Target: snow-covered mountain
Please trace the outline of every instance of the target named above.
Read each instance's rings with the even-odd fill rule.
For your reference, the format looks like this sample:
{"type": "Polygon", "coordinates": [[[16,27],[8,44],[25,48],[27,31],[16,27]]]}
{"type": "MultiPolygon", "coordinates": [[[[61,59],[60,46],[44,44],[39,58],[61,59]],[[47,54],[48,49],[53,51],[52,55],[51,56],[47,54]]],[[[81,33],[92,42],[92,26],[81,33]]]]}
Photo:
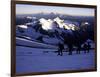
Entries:
{"type": "Polygon", "coordinates": [[[72,23],[66,22],[68,23],[63,22],[65,21],[63,20],[58,17],[54,18],[53,20],[49,19],[47,19],[43,18],[39,19],[40,23],[41,24],[43,29],[46,30],[53,30],[57,28],[58,27],[64,29],[70,30],[74,30],[79,29],[78,26],[72,23]],[[56,25],[53,24],[56,23],[56,25]]]}
{"type": "Polygon", "coordinates": [[[26,39],[30,38],[32,41],[36,41],[42,43],[53,45],[57,45],[59,42],[63,42],[63,44],[65,40],[72,40],[71,42],[80,39],[78,38],[82,38],[82,40],[84,40],[83,37],[86,38],[88,38],[84,36],[84,31],[88,28],[86,27],[90,24],[87,22],[83,22],[80,24],[77,22],[68,20],[64,20],[59,17],[57,17],[53,19],[48,19],[42,18],[38,19],[35,17],[27,17],[27,19],[32,19],[32,22],[30,22],[20,25],[16,25],[16,37],[20,37],[26,39]]]}

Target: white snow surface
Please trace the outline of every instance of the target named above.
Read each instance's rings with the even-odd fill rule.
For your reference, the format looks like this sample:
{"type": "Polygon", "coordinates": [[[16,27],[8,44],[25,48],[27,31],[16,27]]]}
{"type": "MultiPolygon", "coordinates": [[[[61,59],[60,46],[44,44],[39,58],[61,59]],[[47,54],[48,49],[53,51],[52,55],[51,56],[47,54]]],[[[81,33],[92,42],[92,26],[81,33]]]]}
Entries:
{"type": "Polygon", "coordinates": [[[54,28],[53,23],[55,22],[59,25],[56,25],[56,27],[58,26],[60,26],[58,27],[63,29],[64,28],[68,30],[75,30],[76,25],[75,24],[65,23],[64,24],[64,20],[63,20],[58,17],[54,18],[53,20],[51,19],[40,18],[39,20],[41,25],[43,26],[41,27],[45,30],[49,30],[56,29],[56,28],[54,28]]]}
{"type": "Polygon", "coordinates": [[[89,69],[94,68],[95,64],[95,54],[94,50],[91,50],[90,53],[85,54],[85,52],[84,54],[82,50],[81,53],[82,54],[76,54],[75,50],[73,53],[73,55],[68,55],[68,53],[66,52],[63,53],[63,56],[57,56],[57,53],[53,52],[50,51],[57,51],[54,49],[46,49],[34,48],[30,48],[26,47],[16,46],[16,72],[19,74],[25,73],[38,72],[43,72],[54,71],[69,70],[74,70],[89,69]],[[49,51],[51,52],[48,52],[49,51]]]}
{"type": "Polygon", "coordinates": [[[16,26],[24,29],[27,29],[28,28],[27,25],[18,25],[16,26]]]}
{"type": "Polygon", "coordinates": [[[22,38],[16,37],[16,44],[18,45],[31,47],[38,48],[46,48],[57,49],[57,46],[47,44],[41,43],[34,41],[29,40],[22,38]]]}
{"type": "Polygon", "coordinates": [[[42,28],[45,30],[49,30],[52,29],[52,25],[53,21],[50,19],[47,20],[43,18],[42,18],[38,21],[40,21],[40,24],[42,24],[42,28]]]}

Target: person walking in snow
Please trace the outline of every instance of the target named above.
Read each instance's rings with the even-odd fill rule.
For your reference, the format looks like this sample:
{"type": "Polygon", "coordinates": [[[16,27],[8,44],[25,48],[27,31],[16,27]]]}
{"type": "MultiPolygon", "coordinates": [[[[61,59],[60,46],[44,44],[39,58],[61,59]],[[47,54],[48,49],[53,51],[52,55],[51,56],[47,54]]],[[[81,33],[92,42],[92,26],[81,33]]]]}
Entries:
{"type": "Polygon", "coordinates": [[[64,45],[63,44],[59,42],[58,45],[58,55],[62,56],[63,54],[64,45]]]}
{"type": "Polygon", "coordinates": [[[87,47],[87,52],[88,54],[91,47],[90,42],[88,42],[87,47]]]}
{"type": "Polygon", "coordinates": [[[69,54],[67,55],[72,55],[73,45],[72,44],[68,44],[68,50],[69,54]]]}
{"type": "Polygon", "coordinates": [[[77,54],[80,54],[81,49],[81,45],[79,44],[78,43],[77,50],[77,54]]]}
{"type": "Polygon", "coordinates": [[[88,52],[87,51],[87,46],[86,42],[83,46],[84,53],[88,52]]]}

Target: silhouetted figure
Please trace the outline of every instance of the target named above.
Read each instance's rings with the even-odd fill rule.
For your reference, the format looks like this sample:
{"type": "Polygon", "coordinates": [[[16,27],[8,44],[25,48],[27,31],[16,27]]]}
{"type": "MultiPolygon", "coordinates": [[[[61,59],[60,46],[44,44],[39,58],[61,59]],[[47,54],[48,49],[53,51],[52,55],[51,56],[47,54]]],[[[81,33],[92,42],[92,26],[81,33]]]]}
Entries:
{"type": "Polygon", "coordinates": [[[88,54],[91,47],[90,43],[88,41],[87,48],[87,52],[88,54]]]}
{"type": "Polygon", "coordinates": [[[83,46],[84,53],[87,53],[87,45],[86,42],[83,46]]]}
{"type": "Polygon", "coordinates": [[[68,45],[69,53],[68,55],[72,55],[72,52],[73,48],[72,44],[70,44],[68,45]]]}
{"type": "Polygon", "coordinates": [[[78,45],[77,48],[77,52],[75,53],[80,54],[81,49],[81,45],[78,45]]]}
{"type": "Polygon", "coordinates": [[[62,56],[63,55],[63,51],[62,50],[64,49],[64,45],[62,43],[58,43],[58,55],[62,56]]]}

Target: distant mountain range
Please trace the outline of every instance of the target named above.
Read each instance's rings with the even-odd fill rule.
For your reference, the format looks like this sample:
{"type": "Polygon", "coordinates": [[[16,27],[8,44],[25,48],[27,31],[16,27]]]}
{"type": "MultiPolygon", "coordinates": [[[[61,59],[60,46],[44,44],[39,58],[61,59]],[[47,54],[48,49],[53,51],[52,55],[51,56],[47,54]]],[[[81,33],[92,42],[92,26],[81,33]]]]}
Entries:
{"type": "Polygon", "coordinates": [[[93,20],[93,16],[75,16],[67,14],[63,14],[53,13],[38,13],[36,14],[25,14],[21,15],[23,14],[17,15],[15,16],[20,17],[24,17],[28,16],[33,17],[37,17],[38,19],[42,18],[49,19],[53,19],[57,17],[60,17],[61,19],[68,20],[66,19],[70,20],[68,19],[75,20],[82,18],[86,18],[86,20],[89,20],[87,18],[92,18],[93,20]]]}
{"type": "Polygon", "coordinates": [[[72,16],[62,15],[60,16],[56,14],[38,14],[34,15],[26,15],[28,16],[24,15],[20,16],[20,15],[16,17],[16,37],[19,37],[33,41],[41,42],[43,43],[56,45],[60,42],[64,42],[66,40],[70,41],[71,43],[75,43],[79,41],[80,39],[81,43],[85,42],[88,39],[92,39],[93,41],[93,35],[94,31],[93,26],[93,22],[94,18],[92,17],[72,16]]]}

